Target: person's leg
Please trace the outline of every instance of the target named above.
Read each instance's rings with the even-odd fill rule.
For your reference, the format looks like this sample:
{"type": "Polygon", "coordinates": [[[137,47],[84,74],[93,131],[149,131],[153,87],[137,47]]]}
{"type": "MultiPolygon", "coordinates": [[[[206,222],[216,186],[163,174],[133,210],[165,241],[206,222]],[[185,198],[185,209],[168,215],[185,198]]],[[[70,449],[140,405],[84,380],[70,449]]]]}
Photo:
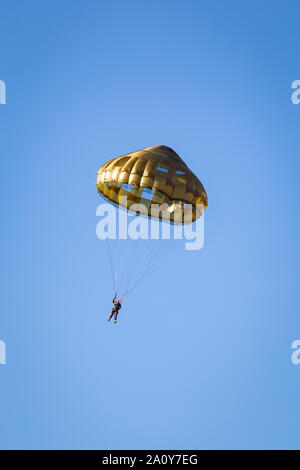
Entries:
{"type": "Polygon", "coordinates": [[[118,322],[117,321],[118,310],[115,310],[114,315],[114,323],[118,322]]]}
{"type": "Polygon", "coordinates": [[[108,319],[108,321],[110,321],[114,313],[114,310],[112,309],[111,313],[108,319]]]}

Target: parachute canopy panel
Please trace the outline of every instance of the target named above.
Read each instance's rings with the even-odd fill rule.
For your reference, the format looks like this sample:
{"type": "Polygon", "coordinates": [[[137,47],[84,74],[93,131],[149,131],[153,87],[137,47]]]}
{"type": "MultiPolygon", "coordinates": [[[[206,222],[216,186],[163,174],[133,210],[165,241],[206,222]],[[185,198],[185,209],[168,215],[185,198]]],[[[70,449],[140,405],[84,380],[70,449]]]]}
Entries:
{"type": "Polygon", "coordinates": [[[97,190],[103,197],[120,206],[126,200],[125,207],[135,213],[139,213],[136,204],[143,204],[146,209],[145,215],[169,220],[175,223],[182,223],[190,218],[185,218],[185,204],[189,204],[191,209],[190,222],[196,220],[203,212],[207,205],[207,195],[202,184],[175,151],[164,145],[147,148],[120,156],[109,161],[100,168],[97,174],[97,190]],[[165,206],[167,211],[160,211],[156,216],[152,206],[160,204],[165,206]]]}

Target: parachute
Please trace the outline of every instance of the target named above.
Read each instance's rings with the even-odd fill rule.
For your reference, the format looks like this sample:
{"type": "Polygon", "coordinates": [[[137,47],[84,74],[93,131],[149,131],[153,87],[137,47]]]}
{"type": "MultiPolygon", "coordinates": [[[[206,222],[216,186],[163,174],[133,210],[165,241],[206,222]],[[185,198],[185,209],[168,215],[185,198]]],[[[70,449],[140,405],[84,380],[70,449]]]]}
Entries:
{"type": "MultiPolygon", "coordinates": [[[[103,165],[98,171],[96,187],[100,195],[107,201],[137,217],[146,216],[152,219],[157,219],[162,223],[182,225],[193,222],[199,218],[207,206],[207,195],[201,182],[174,150],[163,145],[143,149],[114,158],[103,165]],[[141,206],[145,209],[141,212],[141,206]]],[[[171,246],[171,240],[160,240],[160,245],[156,244],[157,240],[148,240],[148,247],[143,239],[141,253],[137,246],[141,240],[107,240],[115,291],[120,289],[120,280],[126,278],[123,294],[127,295],[145,275],[149,273],[157,261],[162,260],[167,248],[171,246]],[[129,246],[131,241],[135,242],[132,254],[129,246]],[[120,275],[122,265],[124,274],[120,275]]]]}
{"type": "MultiPolygon", "coordinates": [[[[203,204],[205,209],[207,205],[207,196],[203,186],[199,180],[187,166],[177,153],[168,147],[162,145],[147,148],[115,158],[109,161],[100,168],[97,175],[97,188],[100,194],[113,203],[120,204],[121,196],[126,196],[127,200],[126,209],[131,210],[131,206],[141,202],[148,208],[148,215],[151,216],[151,208],[154,203],[159,204],[166,203],[170,209],[170,220],[174,223],[175,206],[182,213],[185,202],[193,206],[203,204]]],[[[194,207],[192,221],[199,217],[194,207]]],[[[163,214],[159,214],[159,218],[164,218],[163,214]]]]}

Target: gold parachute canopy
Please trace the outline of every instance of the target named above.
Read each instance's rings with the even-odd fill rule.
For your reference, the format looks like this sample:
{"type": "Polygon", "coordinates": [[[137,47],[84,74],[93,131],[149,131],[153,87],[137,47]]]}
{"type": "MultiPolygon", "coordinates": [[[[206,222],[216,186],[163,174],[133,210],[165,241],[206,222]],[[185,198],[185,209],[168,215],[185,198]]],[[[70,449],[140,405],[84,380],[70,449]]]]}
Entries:
{"type": "Polygon", "coordinates": [[[207,195],[202,184],[175,151],[163,145],[143,149],[114,158],[103,165],[97,173],[97,189],[100,194],[111,202],[122,206],[135,213],[142,213],[148,216],[168,220],[174,223],[189,223],[200,217],[207,206],[207,195]],[[145,212],[140,210],[141,203],[145,208],[145,212]],[[156,212],[159,205],[163,210],[156,212]]]}

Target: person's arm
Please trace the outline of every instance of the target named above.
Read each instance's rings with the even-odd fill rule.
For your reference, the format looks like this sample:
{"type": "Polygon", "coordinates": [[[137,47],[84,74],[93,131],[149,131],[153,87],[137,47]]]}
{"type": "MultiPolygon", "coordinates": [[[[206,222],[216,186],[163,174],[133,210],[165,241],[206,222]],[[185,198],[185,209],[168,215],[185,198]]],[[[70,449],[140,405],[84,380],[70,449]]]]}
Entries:
{"type": "Polygon", "coordinates": [[[113,298],[112,303],[114,303],[116,298],[116,293],[113,298]]]}

